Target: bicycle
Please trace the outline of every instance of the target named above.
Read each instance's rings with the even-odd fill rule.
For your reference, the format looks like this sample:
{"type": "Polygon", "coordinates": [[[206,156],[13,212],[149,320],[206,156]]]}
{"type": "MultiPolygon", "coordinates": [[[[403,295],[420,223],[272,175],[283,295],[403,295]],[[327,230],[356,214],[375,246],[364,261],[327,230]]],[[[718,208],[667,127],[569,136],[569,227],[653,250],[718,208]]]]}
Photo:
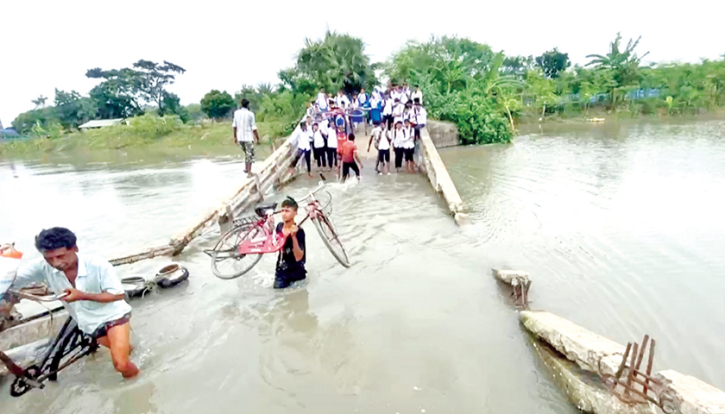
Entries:
{"type": "MultiPolygon", "coordinates": [[[[256,216],[239,219],[234,221],[234,228],[223,234],[213,249],[203,251],[210,256],[212,272],[221,279],[234,279],[248,272],[260,261],[263,254],[279,252],[284,247],[285,236],[276,233],[274,215],[280,213],[276,211],[277,203],[266,203],[258,205],[255,209],[256,216]]],[[[324,208],[330,205],[331,201],[323,207],[314,195],[326,187],[325,177],[321,174],[322,180],[316,188],[309,192],[307,196],[299,201],[300,204],[307,202],[305,206],[306,216],[297,226],[301,226],[307,219],[311,219],[326,246],[341,265],[345,267],[350,267],[349,257],[330,218],[323,212],[324,208]]]]}
{"type": "MultiPolygon", "coordinates": [[[[95,352],[99,346],[94,338],[82,332],[72,318],[68,317],[65,323],[41,357],[39,364],[32,364],[25,368],[17,364],[5,353],[0,350],[0,359],[15,378],[10,388],[10,395],[14,397],[22,396],[33,388],[43,389],[47,380],[56,381],[59,372],[84,357],[95,352]]],[[[4,295],[14,296],[19,299],[27,299],[39,302],[53,302],[61,299],[67,295],[65,294],[42,297],[13,290],[7,290],[4,295]]]]}

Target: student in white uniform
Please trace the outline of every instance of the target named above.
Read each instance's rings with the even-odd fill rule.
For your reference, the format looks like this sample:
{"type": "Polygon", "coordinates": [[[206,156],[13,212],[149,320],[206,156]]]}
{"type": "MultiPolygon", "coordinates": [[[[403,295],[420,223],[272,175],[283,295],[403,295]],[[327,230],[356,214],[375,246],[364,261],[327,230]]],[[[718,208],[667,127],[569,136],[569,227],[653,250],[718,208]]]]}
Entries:
{"type": "Polygon", "coordinates": [[[350,106],[350,102],[348,98],[344,93],[345,92],[341,89],[340,89],[337,96],[335,98],[335,104],[341,109],[346,109],[350,106]]]}
{"type": "Polygon", "coordinates": [[[393,106],[394,102],[391,96],[387,95],[382,103],[383,107],[382,114],[384,123],[387,130],[393,130],[393,106]]]}
{"type": "Polygon", "coordinates": [[[413,129],[411,125],[410,121],[406,121],[403,128],[404,134],[404,138],[401,144],[403,151],[404,158],[406,169],[409,173],[414,173],[415,171],[414,157],[415,145],[413,133],[413,129]]]}
{"type": "Polygon", "coordinates": [[[392,139],[392,144],[394,148],[395,158],[395,168],[398,173],[402,167],[404,158],[404,147],[406,139],[405,131],[402,122],[396,122],[394,130],[390,131],[390,136],[392,139]]]}
{"type": "Polygon", "coordinates": [[[337,149],[338,145],[337,132],[333,122],[326,120],[327,136],[327,161],[331,171],[333,167],[337,168],[339,164],[338,163],[338,156],[337,149]]]}
{"type": "Polygon", "coordinates": [[[384,131],[380,125],[376,125],[373,129],[368,148],[368,153],[373,142],[378,151],[376,169],[379,175],[385,174],[390,175],[390,140],[389,131],[384,131]]]}
{"type": "Polygon", "coordinates": [[[400,100],[396,100],[393,107],[393,114],[392,112],[393,120],[394,124],[397,124],[399,122],[404,122],[403,116],[404,114],[405,106],[400,100]]]}
{"type": "Polygon", "coordinates": [[[292,140],[296,144],[297,150],[295,157],[290,167],[292,171],[290,172],[293,174],[298,162],[303,157],[307,166],[308,176],[312,178],[311,171],[311,145],[312,133],[307,127],[307,123],[302,121],[294,133],[296,137],[292,140]]]}
{"type": "Polygon", "coordinates": [[[316,102],[318,111],[321,112],[326,112],[329,110],[329,106],[327,94],[325,92],[324,88],[320,88],[320,90],[317,96],[316,102]]]}
{"type": "Polygon", "coordinates": [[[415,90],[411,95],[411,99],[414,103],[417,98],[421,106],[423,103],[423,96],[422,91],[420,91],[419,85],[415,85],[415,90]]]}
{"type": "Polygon", "coordinates": [[[319,171],[327,167],[326,158],[327,158],[326,149],[326,140],[319,128],[319,124],[315,122],[312,126],[313,140],[313,150],[315,161],[319,171]]]}

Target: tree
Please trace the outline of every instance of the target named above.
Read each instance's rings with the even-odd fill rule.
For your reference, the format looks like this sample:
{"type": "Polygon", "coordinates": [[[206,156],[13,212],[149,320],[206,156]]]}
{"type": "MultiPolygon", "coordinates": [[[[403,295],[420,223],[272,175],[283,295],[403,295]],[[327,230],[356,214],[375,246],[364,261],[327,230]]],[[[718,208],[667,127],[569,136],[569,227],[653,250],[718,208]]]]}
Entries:
{"type": "Polygon", "coordinates": [[[79,125],[95,118],[98,111],[95,101],[90,98],[81,96],[78,92],[74,91],[66,92],[56,88],[54,102],[59,123],[66,129],[75,128],[79,125]]]}
{"type": "MultiPolygon", "coordinates": [[[[167,111],[164,105],[165,102],[172,102],[167,99],[171,96],[176,96],[166,91],[166,86],[174,83],[176,74],[183,74],[186,70],[181,67],[167,61],[163,61],[163,64],[145,60],[140,60],[132,65],[136,70],[136,74],[139,78],[138,91],[141,97],[147,102],[154,102],[158,107],[158,112],[159,116],[163,116],[167,111]]],[[[179,110],[177,105],[176,110],[179,110]]]]}
{"type": "Polygon", "coordinates": [[[183,74],[186,69],[169,62],[157,63],[145,60],[140,60],[133,64],[133,68],[128,68],[105,70],[98,68],[89,69],[86,73],[87,78],[102,79],[104,80],[91,91],[91,96],[97,99],[100,117],[122,117],[138,115],[143,113],[142,102],[152,103],[157,106],[159,115],[163,116],[166,111],[164,104],[170,94],[164,87],[173,83],[177,74],[183,74]]]}
{"type": "Polygon", "coordinates": [[[533,67],[534,63],[534,58],[531,56],[526,57],[524,56],[507,56],[504,60],[501,69],[501,73],[508,75],[514,75],[519,77],[523,77],[526,73],[529,70],[533,67]]]}
{"type": "Polygon", "coordinates": [[[201,108],[203,112],[207,114],[208,117],[213,118],[222,118],[228,116],[236,107],[235,102],[231,95],[225,91],[221,92],[217,90],[212,90],[203,97],[201,101],[201,108]]]}
{"type": "Polygon", "coordinates": [[[142,114],[143,112],[141,105],[138,98],[139,90],[142,80],[136,71],[128,68],[105,71],[99,68],[89,69],[86,73],[86,77],[96,79],[104,79],[101,83],[94,87],[90,92],[90,97],[95,101],[98,108],[98,116],[102,119],[124,118],[142,114]]]}
{"type": "Polygon", "coordinates": [[[47,100],[47,97],[45,97],[42,95],[39,96],[39,97],[34,100],[31,101],[35,106],[36,109],[44,107],[47,100]]]}
{"type": "MultiPolygon", "coordinates": [[[[343,88],[349,93],[359,90],[361,87],[370,86],[374,83],[375,77],[368,57],[364,51],[364,45],[361,39],[345,34],[327,31],[323,39],[314,41],[309,39],[305,39],[305,47],[298,53],[295,68],[280,73],[280,79],[285,83],[300,86],[311,84],[318,88],[325,88],[328,92],[343,88]]],[[[296,88],[292,88],[293,93],[299,92],[296,88]]]]}
{"type": "Polygon", "coordinates": [[[585,57],[592,59],[587,64],[587,66],[593,66],[599,70],[612,72],[614,84],[608,91],[610,95],[610,102],[615,106],[621,92],[626,86],[639,82],[639,67],[643,58],[649,54],[647,51],[643,56],[639,56],[633,51],[639,43],[641,36],[635,41],[629,40],[624,51],[620,50],[621,34],[617,33],[615,40],[610,43],[610,51],[605,55],[592,54],[585,57]]]}
{"type": "Polygon", "coordinates": [[[560,72],[565,71],[571,64],[567,53],[560,53],[557,48],[552,49],[535,58],[536,65],[540,67],[547,78],[557,78],[560,72]]]}

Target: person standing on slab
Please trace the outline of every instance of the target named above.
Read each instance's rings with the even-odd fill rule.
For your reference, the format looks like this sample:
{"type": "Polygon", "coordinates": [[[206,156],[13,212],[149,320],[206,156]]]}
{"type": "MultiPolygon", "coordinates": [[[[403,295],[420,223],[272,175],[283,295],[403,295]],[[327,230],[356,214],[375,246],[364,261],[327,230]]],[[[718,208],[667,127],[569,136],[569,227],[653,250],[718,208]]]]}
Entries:
{"type": "Polygon", "coordinates": [[[241,101],[242,108],[234,112],[233,126],[234,141],[238,143],[245,152],[245,172],[248,176],[252,176],[252,165],[254,161],[254,155],[255,149],[254,145],[259,143],[259,138],[255,121],[255,115],[248,108],[250,103],[246,98],[241,101]]]}

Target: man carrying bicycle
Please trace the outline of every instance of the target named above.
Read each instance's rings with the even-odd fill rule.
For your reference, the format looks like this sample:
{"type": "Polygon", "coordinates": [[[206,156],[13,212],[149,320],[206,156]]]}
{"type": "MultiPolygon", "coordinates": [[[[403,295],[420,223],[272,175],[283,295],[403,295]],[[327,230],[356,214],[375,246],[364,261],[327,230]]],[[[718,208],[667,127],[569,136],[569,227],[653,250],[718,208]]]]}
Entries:
{"type": "Polygon", "coordinates": [[[288,287],[294,282],[306,279],[305,261],[306,259],[305,234],[304,230],[298,227],[295,221],[295,216],[297,215],[298,205],[296,201],[290,197],[281,202],[281,215],[283,222],[278,224],[276,228],[276,232],[283,235],[285,239],[283,248],[279,253],[276,267],[274,289],[280,289],[288,287]]]}
{"type": "Polygon", "coordinates": [[[125,292],[111,264],[102,258],[79,254],[75,235],[66,228],[55,227],[41,231],[35,238],[36,247],[44,257],[19,266],[13,286],[20,287],[36,282],[46,282],[57,295],[66,294],[62,299],[65,307],[82,332],[95,338],[97,342],[110,350],[114,368],[126,378],[135,377],[140,371],[128,358],[131,350],[130,339],[130,325],[131,307],[125,300],[125,292]]]}

